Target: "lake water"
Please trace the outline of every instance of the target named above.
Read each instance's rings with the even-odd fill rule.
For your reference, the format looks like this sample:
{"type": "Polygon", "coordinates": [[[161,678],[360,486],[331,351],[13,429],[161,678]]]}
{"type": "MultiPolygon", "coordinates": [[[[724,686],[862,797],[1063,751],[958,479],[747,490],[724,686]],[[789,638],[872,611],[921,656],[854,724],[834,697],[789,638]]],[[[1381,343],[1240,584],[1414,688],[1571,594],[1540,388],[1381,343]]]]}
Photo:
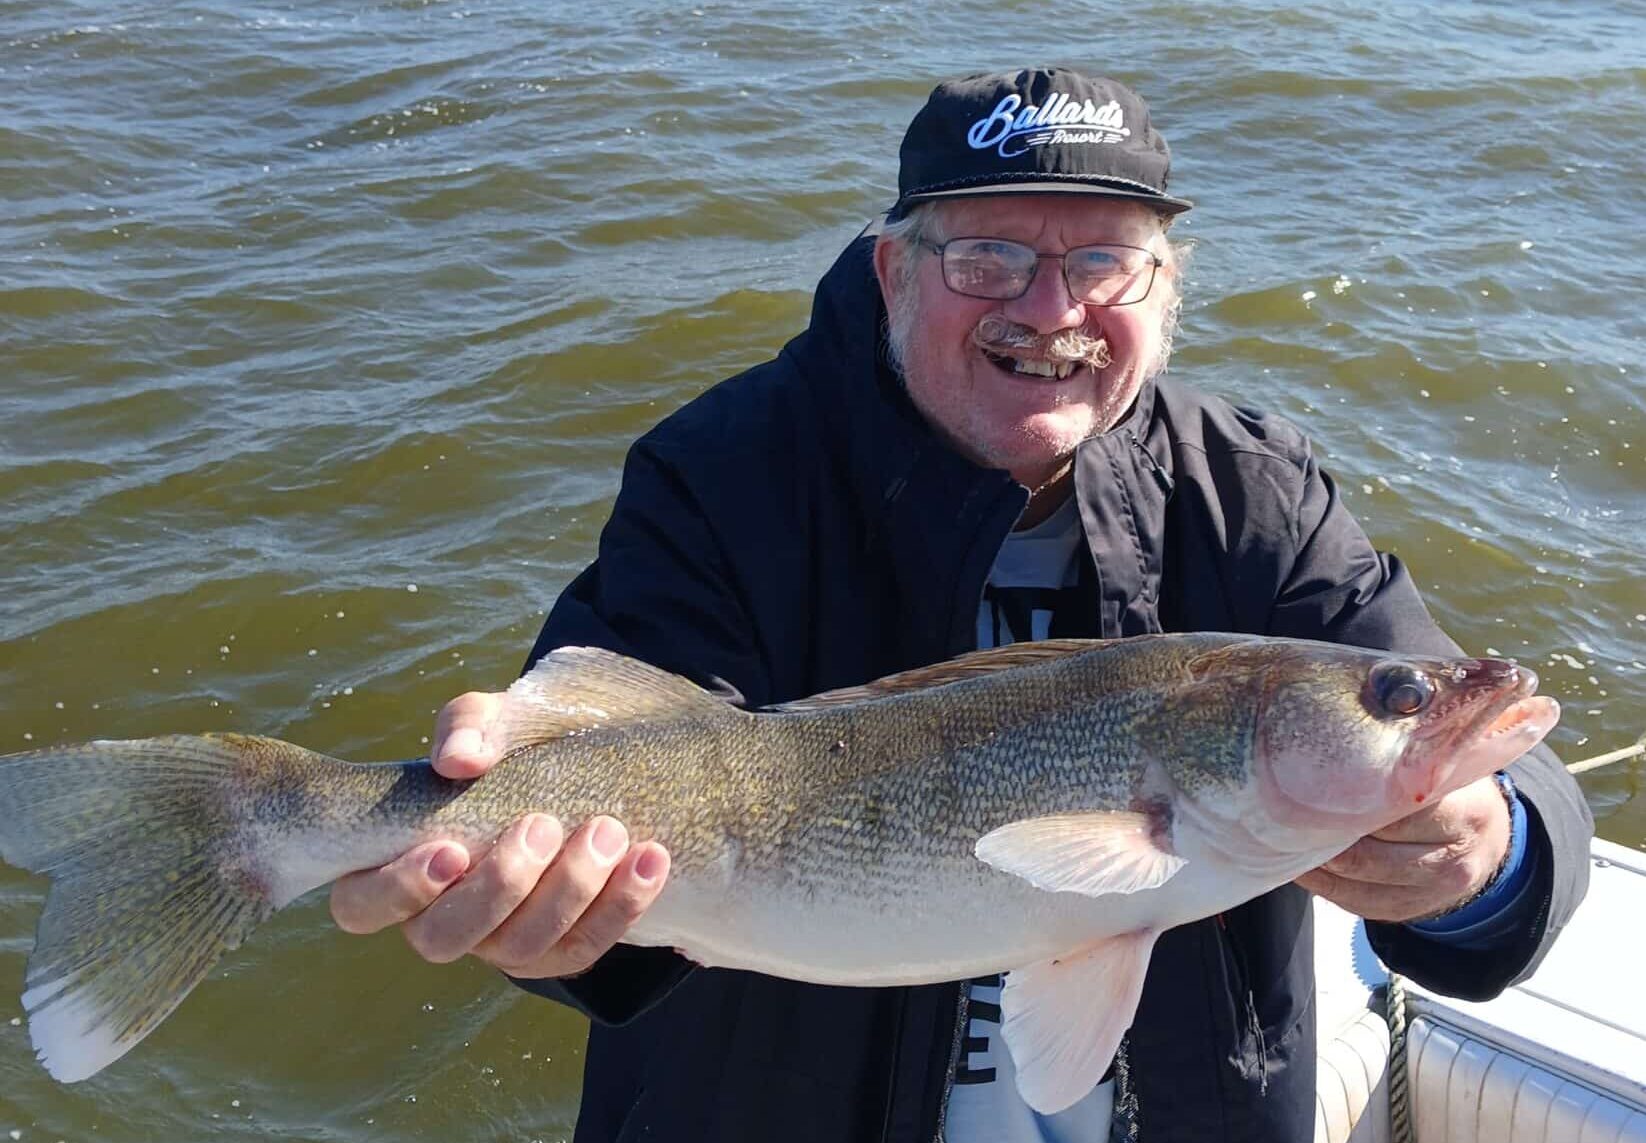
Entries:
{"type": "MultiPolygon", "coordinates": [[[[422,754],[436,707],[453,694],[510,680],[556,591],[591,557],[628,441],[695,393],[769,354],[805,323],[811,287],[842,245],[892,199],[901,129],[940,77],[1050,60],[1123,77],[1147,97],[1175,152],[1174,189],[1199,203],[1178,232],[1197,240],[1174,373],[1305,425],[1368,531],[1409,562],[1440,619],[1465,646],[1528,661],[1567,711],[1554,741],[1569,761],[1633,742],[1646,728],[1646,367],[1639,352],[1646,327],[1646,11],[1637,4],[1217,3],[895,5],[560,3],[51,4],[0,0],[0,624],[1,752],[71,739],[229,728],[272,734],[364,761],[422,754]]],[[[32,1061],[17,995],[44,882],[0,870],[0,1129],[15,1139],[561,1140],[575,1119],[583,1030],[572,1013],[514,992],[481,966],[426,967],[394,936],[341,938],[317,896],[274,920],[127,1060],[78,1087],[58,1087],[32,1061]]],[[[1582,779],[1605,836],[1633,847],[1646,841],[1639,761],[1582,779]]]]}

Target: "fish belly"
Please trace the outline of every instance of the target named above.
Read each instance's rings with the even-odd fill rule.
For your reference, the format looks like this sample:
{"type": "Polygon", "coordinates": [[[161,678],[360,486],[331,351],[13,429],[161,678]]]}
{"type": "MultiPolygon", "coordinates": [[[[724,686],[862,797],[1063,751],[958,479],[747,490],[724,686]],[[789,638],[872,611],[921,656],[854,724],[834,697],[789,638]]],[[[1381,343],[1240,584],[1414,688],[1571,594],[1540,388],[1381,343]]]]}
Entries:
{"type": "Polygon", "coordinates": [[[964,879],[910,881],[902,891],[889,892],[859,885],[832,891],[813,885],[743,883],[733,888],[701,876],[675,879],[624,940],[631,944],[672,948],[702,966],[740,969],[823,984],[869,987],[917,984],[968,978],[1055,959],[1122,933],[1158,931],[1218,913],[1273,887],[1207,863],[1184,868],[1164,886],[1136,893],[1092,896],[1068,892],[1048,892],[977,863],[964,879]]]}

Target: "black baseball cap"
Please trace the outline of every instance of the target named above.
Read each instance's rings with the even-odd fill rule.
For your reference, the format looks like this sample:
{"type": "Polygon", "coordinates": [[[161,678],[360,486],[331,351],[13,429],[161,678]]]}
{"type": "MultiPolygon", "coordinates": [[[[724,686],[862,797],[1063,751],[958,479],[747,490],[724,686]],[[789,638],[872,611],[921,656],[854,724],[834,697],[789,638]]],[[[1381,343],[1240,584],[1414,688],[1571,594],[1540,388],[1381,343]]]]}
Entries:
{"type": "Polygon", "coordinates": [[[1191,201],[1167,194],[1170,154],[1166,141],[1153,128],[1146,102],[1126,86],[1109,78],[1091,78],[1070,69],[1054,67],[975,75],[939,84],[911,122],[900,148],[899,197],[890,217],[899,218],[918,201],[1015,193],[1077,193],[1144,202],[1162,213],[1175,214],[1191,209],[1191,201]]]}

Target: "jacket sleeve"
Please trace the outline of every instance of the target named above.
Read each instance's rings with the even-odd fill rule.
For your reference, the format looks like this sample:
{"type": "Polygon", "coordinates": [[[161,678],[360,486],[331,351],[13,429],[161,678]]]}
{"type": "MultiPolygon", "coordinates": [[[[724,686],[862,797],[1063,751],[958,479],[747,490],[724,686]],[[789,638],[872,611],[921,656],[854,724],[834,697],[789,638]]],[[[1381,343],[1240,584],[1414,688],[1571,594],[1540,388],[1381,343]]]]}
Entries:
{"type": "MultiPolygon", "coordinates": [[[[708,520],[685,485],[647,438],[631,448],[612,514],[601,535],[596,561],[565,588],[551,611],[527,659],[526,670],[556,646],[599,646],[641,659],[706,684],[726,681],[755,703],[763,702],[768,686],[752,630],[708,520]]],[[[596,1021],[615,1025],[630,1020],[661,999],[694,970],[692,964],[672,951],[618,944],[587,971],[569,979],[513,980],[525,990],[568,1004],[596,1021]]]]}
{"type": "MultiPolygon", "coordinates": [[[[1593,819],[1579,788],[1549,747],[1541,744],[1508,768],[1528,813],[1528,844],[1539,847],[1533,915],[1529,926],[1508,934],[1492,948],[1463,950],[1399,924],[1366,923],[1372,947],[1389,967],[1436,991],[1472,1000],[1487,999],[1532,973],[1587,891],[1593,819]]],[[[1377,552],[1339,498],[1333,480],[1309,457],[1305,462],[1303,490],[1297,516],[1296,557],[1277,594],[1267,633],[1409,652],[1452,656],[1462,652],[1431,618],[1407,570],[1397,557],[1377,552]]]]}

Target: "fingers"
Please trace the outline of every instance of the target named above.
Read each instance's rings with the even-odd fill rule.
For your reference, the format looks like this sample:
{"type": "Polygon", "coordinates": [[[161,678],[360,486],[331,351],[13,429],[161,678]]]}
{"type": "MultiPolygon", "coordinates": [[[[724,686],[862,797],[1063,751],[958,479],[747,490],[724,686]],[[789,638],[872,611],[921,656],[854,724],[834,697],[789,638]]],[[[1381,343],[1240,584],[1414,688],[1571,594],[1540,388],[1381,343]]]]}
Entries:
{"type": "Polygon", "coordinates": [[[361,934],[375,932],[418,915],[467,870],[470,854],[459,843],[444,841],[418,846],[378,869],[351,873],[339,878],[331,889],[330,906],[334,922],[346,932],[361,934]]]}
{"type": "Polygon", "coordinates": [[[662,891],[670,867],[668,852],[655,841],[631,845],[626,829],[610,816],[593,818],[563,843],[562,827],[550,815],[532,814],[511,825],[477,861],[459,844],[447,841],[420,846],[380,869],[347,875],[333,885],[332,914],[341,929],[356,933],[374,932],[399,923],[413,950],[430,962],[445,963],[472,954],[506,972],[524,978],[562,976],[584,971],[620,940],[662,891]]]}
{"type": "Polygon", "coordinates": [[[483,959],[505,971],[519,971],[549,956],[579,921],[605,887],[616,865],[622,860],[629,846],[625,827],[611,818],[602,817],[585,824],[572,838],[552,870],[535,885],[528,897],[473,950],[483,959]]]}
{"type": "Polygon", "coordinates": [[[631,848],[626,828],[609,816],[588,821],[562,847],[560,825],[545,815],[533,815],[510,828],[463,879],[403,926],[408,941],[423,958],[442,964],[470,953],[512,975],[530,978],[568,975],[586,970],[626,933],[659,893],[668,873],[667,851],[652,841],[631,848]]]}
{"type": "Polygon", "coordinates": [[[1409,886],[1391,887],[1350,880],[1324,869],[1317,869],[1296,878],[1297,885],[1330,901],[1349,912],[1373,921],[1402,922],[1434,915],[1445,910],[1445,904],[1436,904],[1430,894],[1423,889],[1409,886]]]}
{"type": "Polygon", "coordinates": [[[1389,841],[1440,844],[1449,844],[1491,831],[1500,823],[1506,831],[1508,820],[1507,807],[1496,783],[1492,778],[1486,778],[1451,792],[1430,807],[1397,821],[1377,832],[1376,837],[1389,841]]]}
{"type": "Polygon", "coordinates": [[[468,953],[502,923],[528,897],[561,848],[562,832],[559,823],[549,815],[531,814],[510,826],[461,880],[402,926],[407,940],[420,956],[434,963],[447,963],[468,953]]]}
{"type": "Polygon", "coordinates": [[[501,757],[503,745],[501,720],[503,693],[469,692],[450,701],[438,713],[430,757],[435,770],[449,779],[466,779],[476,777],[488,770],[501,757]]]}
{"type": "Polygon", "coordinates": [[[1322,868],[1348,880],[1393,886],[1408,886],[1425,884],[1434,876],[1436,868],[1453,860],[1454,856],[1448,848],[1415,843],[1387,842],[1375,837],[1366,837],[1325,863],[1322,868]]]}
{"type": "Polygon", "coordinates": [[[603,825],[587,827],[569,844],[563,858],[512,917],[474,951],[475,955],[513,976],[525,978],[566,976],[586,971],[618,941],[655,900],[666,879],[669,866],[668,852],[654,841],[630,847],[619,823],[603,818],[603,825]],[[602,847],[620,839],[622,847],[614,857],[602,847]],[[595,829],[612,831],[597,843],[595,829]]]}
{"type": "MultiPolygon", "coordinates": [[[[632,848],[622,865],[614,871],[604,890],[557,946],[556,953],[563,963],[565,973],[573,974],[587,970],[628,932],[650,906],[662,889],[669,870],[669,858],[666,850],[654,841],[632,848]]],[[[555,970],[554,964],[528,964],[513,974],[524,977],[536,970],[555,970]]]]}
{"type": "Polygon", "coordinates": [[[1360,916],[1381,921],[1410,921],[1443,914],[1474,895],[1491,877],[1501,863],[1509,842],[1508,811],[1495,784],[1488,779],[1483,789],[1478,783],[1453,792],[1434,806],[1358,842],[1318,868],[1296,879],[1297,884],[1360,916]]]}

